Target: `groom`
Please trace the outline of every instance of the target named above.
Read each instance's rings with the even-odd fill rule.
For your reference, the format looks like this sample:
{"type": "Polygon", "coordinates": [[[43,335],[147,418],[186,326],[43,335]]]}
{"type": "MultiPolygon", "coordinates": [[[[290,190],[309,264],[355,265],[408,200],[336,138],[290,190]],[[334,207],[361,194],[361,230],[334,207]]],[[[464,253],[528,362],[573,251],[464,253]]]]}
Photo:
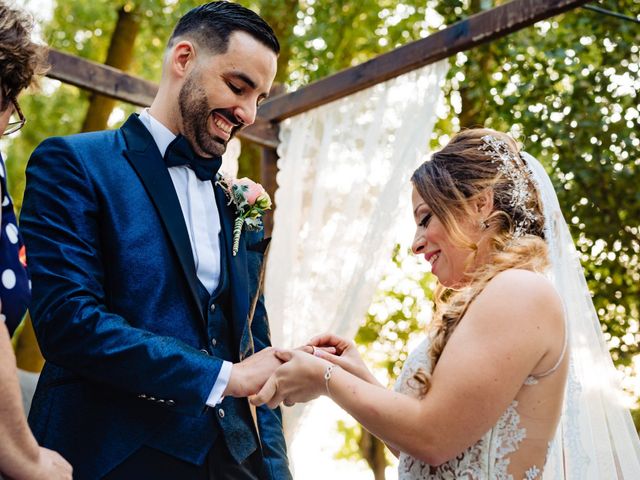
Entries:
{"type": "Polygon", "coordinates": [[[256,393],[279,363],[269,345],[269,326],[261,297],[250,319],[265,244],[260,233],[243,231],[237,254],[232,255],[232,231],[236,212],[215,180],[228,141],[239,129],[254,122],[258,105],[266,98],[275,75],[279,45],[271,28],[255,13],[231,2],[212,2],[191,10],[178,23],[167,46],[159,91],[148,111],[130,117],[121,129],[49,139],[34,152],[27,170],[27,186],[21,219],[33,281],[32,318],[46,363],[37,388],[29,421],[39,442],[62,453],[73,465],[75,479],[290,479],[279,412],[260,407],[253,417],[245,396],[256,393]]]}

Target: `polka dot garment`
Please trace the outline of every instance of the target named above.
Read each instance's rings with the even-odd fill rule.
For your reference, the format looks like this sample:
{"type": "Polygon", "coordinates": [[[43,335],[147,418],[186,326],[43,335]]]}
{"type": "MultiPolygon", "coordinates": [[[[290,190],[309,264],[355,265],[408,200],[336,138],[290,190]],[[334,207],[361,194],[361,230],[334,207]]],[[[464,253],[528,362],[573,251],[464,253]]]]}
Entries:
{"type": "Polygon", "coordinates": [[[5,321],[11,335],[26,313],[30,298],[30,282],[26,265],[26,251],[18,229],[12,202],[7,190],[6,173],[4,162],[0,155],[0,190],[2,197],[1,205],[2,211],[2,218],[0,234],[0,291],[1,309],[0,319],[5,321]]]}

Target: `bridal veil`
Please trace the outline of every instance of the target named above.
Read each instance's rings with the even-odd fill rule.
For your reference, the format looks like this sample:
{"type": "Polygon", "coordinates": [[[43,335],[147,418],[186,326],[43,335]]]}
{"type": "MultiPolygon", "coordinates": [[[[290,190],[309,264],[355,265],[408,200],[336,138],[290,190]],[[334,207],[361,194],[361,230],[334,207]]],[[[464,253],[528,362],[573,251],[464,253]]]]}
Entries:
{"type": "Polygon", "coordinates": [[[529,154],[522,152],[521,156],[526,161],[541,196],[545,220],[545,235],[548,244],[551,268],[549,274],[553,283],[564,301],[569,339],[570,366],[562,418],[550,450],[543,477],[546,480],[640,480],[640,441],[629,412],[622,403],[618,375],[604,340],[600,325],[587,285],[579,258],[567,225],[562,214],[554,188],[543,166],[529,154]]]}

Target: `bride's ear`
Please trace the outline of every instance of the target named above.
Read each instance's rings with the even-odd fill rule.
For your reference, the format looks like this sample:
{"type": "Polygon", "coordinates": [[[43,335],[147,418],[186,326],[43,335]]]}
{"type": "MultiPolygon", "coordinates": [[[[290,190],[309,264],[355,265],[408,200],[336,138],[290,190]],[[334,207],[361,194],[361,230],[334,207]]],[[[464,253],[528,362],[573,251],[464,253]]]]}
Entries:
{"type": "Polygon", "coordinates": [[[494,209],[494,193],[493,188],[488,187],[474,200],[472,207],[474,215],[475,214],[483,221],[488,218],[494,209]]]}

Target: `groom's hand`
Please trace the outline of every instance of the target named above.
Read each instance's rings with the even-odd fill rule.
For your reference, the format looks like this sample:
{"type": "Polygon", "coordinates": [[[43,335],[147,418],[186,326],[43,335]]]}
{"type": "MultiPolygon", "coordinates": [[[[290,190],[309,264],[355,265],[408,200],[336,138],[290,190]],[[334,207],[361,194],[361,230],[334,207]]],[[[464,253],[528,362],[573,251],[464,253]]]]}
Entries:
{"type": "Polygon", "coordinates": [[[261,389],[267,380],[283,362],[275,356],[277,349],[272,347],[268,347],[256,353],[239,363],[233,364],[229,381],[225,390],[222,396],[243,397],[247,397],[256,393],[261,389]]]}
{"type": "Polygon", "coordinates": [[[285,363],[275,371],[258,393],[248,398],[252,404],[258,406],[265,404],[271,409],[275,408],[281,403],[291,407],[294,403],[307,402],[321,395],[326,393],[324,374],[329,363],[297,349],[279,351],[276,356],[285,363]]]}

